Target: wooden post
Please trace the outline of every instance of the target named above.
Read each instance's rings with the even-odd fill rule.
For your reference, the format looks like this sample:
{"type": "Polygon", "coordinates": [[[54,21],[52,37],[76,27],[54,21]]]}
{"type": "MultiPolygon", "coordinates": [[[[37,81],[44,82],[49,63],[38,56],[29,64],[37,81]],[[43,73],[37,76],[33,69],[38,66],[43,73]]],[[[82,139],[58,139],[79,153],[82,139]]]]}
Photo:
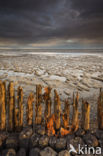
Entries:
{"type": "Polygon", "coordinates": [[[73,91],[73,105],[75,108],[75,95],[73,91]]]}
{"type": "Polygon", "coordinates": [[[61,105],[59,96],[56,90],[54,90],[54,108],[55,122],[55,126],[56,130],[59,130],[61,125],[61,121],[60,117],[61,113],[61,105]]]}
{"type": "Polygon", "coordinates": [[[18,98],[19,112],[19,126],[21,130],[23,126],[23,91],[22,87],[19,87],[18,90],[18,98]]]}
{"type": "Polygon", "coordinates": [[[1,80],[0,83],[0,130],[5,130],[6,128],[6,106],[5,102],[6,96],[5,98],[6,93],[5,86],[5,82],[4,84],[1,80]]]}
{"type": "Polygon", "coordinates": [[[72,124],[73,131],[76,131],[79,127],[79,123],[78,114],[79,116],[78,108],[78,104],[79,98],[78,91],[75,99],[75,95],[73,93],[73,111],[72,124]]]}
{"type": "Polygon", "coordinates": [[[69,126],[69,116],[70,110],[69,101],[67,100],[65,100],[65,104],[63,116],[63,122],[64,128],[68,128],[69,126]]]}
{"type": "Polygon", "coordinates": [[[7,130],[12,131],[14,128],[14,108],[15,102],[14,89],[14,83],[12,82],[10,82],[8,88],[8,94],[9,98],[8,96],[9,100],[8,103],[9,101],[9,117],[8,121],[9,125],[8,123],[9,129],[7,130]]]}
{"type": "Polygon", "coordinates": [[[35,124],[39,125],[40,123],[41,125],[42,119],[42,89],[41,85],[36,85],[36,99],[35,112],[35,124]]]}
{"type": "Polygon", "coordinates": [[[23,91],[22,87],[19,86],[17,90],[17,106],[15,108],[15,128],[17,131],[22,129],[23,125],[23,91]]]}
{"type": "MultiPolygon", "coordinates": [[[[15,107],[14,116],[15,116],[14,120],[15,126],[15,130],[18,131],[19,127],[19,106],[18,101],[17,102],[17,105],[15,107]]],[[[19,96],[18,95],[18,91],[17,89],[17,101],[18,100],[19,96]]]]}
{"type": "Polygon", "coordinates": [[[46,88],[45,89],[44,97],[45,105],[45,111],[44,116],[45,114],[45,118],[46,124],[48,120],[51,115],[51,103],[52,105],[51,96],[51,89],[52,88],[48,87],[46,88]]]}
{"type": "Polygon", "coordinates": [[[103,92],[100,88],[100,94],[98,100],[97,114],[98,122],[98,128],[102,130],[103,130],[103,92]]]}
{"type": "Polygon", "coordinates": [[[83,99],[82,104],[82,125],[81,125],[84,130],[86,131],[90,129],[90,105],[86,100],[86,103],[83,99]]]}
{"type": "Polygon", "coordinates": [[[29,98],[28,96],[27,107],[27,122],[29,126],[32,126],[33,122],[33,107],[34,97],[33,93],[30,93],[29,98]]]}
{"type": "Polygon", "coordinates": [[[3,82],[5,93],[5,109],[6,107],[7,101],[6,88],[6,80],[4,81],[3,82]]]}
{"type": "Polygon", "coordinates": [[[14,116],[15,116],[14,120],[15,126],[15,130],[18,131],[19,129],[19,110],[18,106],[15,107],[14,116]]]}

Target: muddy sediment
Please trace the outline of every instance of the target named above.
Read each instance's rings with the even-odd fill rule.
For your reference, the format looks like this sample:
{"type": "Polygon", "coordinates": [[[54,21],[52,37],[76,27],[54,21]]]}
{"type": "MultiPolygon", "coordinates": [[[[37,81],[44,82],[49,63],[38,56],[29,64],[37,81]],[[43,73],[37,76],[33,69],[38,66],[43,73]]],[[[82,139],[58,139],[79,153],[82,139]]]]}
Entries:
{"type": "Polygon", "coordinates": [[[27,101],[28,95],[31,91],[35,93],[36,91],[35,85],[40,84],[45,87],[48,86],[55,89],[56,88],[60,96],[60,100],[63,101],[65,98],[72,99],[73,92],[77,92],[78,90],[80,97],[80,102],[79,106],[81,107],[82,97],[86,100],[87,100],[91,107],[91,116],[92,120],[96,120],[95,116],[96,112],[96,104],[99,91],[99,89],[103,87],[103,64],[102,66],[103,59],[103,55],[101,54],[91,54],[71,56],[72,55],[67,54],[51,55],[40,55],[34,54],[36,55],[27,54],[29,55],[4,56],[0,55],[0,80],[6,80],[7,82],[14,81],[15,83],[15,87],[18,88],[18,86],[22,86],[22,87],[24,91],[24,98],[25,96],[24,103],[27,101]]]}

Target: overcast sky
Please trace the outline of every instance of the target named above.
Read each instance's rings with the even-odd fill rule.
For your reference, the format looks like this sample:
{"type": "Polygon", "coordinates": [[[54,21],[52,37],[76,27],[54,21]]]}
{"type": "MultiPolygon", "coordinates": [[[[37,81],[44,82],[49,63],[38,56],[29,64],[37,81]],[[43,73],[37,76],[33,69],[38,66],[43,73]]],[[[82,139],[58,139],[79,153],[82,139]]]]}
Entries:
{"type": "Polygon", "coordinates": [[[0,3],[0,48],[55,48],[103,48],[103,0],[1,0],[0,3]]]}

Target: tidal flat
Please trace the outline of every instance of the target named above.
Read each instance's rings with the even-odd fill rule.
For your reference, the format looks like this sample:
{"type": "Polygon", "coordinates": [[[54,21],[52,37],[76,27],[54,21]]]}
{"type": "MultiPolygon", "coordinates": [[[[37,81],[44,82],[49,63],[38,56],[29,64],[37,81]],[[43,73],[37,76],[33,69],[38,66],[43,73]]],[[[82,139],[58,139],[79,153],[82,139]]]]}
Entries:
{"type": "Polygon", "coordinates": [[[7,82],[14,81],[16,91],[18,86],[22,86],[23,87],[24,95],[24,105],[26,104],[27,98],[30,92],[36,93],[35,92],[36,86],[37,84],[41,84],[44,88],[48,86],[52,87],[52,100],[53,98],[53,90],[56,88],[60,96],[62,108],[63,108],[63,104],[65,99],[69,99],[71,106],[72,104],[73,92],[77,93],[78,91],[80,100],[79,107],[80,108],[81,108],[81,104],[82,98],[83,98],[89,102],[91,107],[91,122],[92,124],[92,120],[96,122],[97,114],[96,116],[97,106],[97,102],[100,88],[103,88],[103,54],[98,53],[92,54],[84,53],[86,54],[78,53],[71,53],[73,54],[68,53],[62,54],[64,53],[55,54],[57,53],[44,53],[36,54],[32,53],[18,54],[14,55],[6,55],[0,54],[0,80],[6,80],[7,82]]]}

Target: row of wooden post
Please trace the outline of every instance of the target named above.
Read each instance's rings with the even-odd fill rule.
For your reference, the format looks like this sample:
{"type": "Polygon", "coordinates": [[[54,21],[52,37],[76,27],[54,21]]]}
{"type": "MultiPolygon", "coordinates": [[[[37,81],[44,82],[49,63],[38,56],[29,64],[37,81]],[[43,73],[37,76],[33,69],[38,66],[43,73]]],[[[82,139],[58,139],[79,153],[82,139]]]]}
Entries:
{"type": "MultiPolygon", "coordinates": [[[[16,100],[15,96],[14,83],[12,82],[9,83],[7,91],[6,90],[6,83],[1,81],[0,82],[0,129],[1,131],[5,130],[12,131],[17,130],[21,130],[23,126],[23,115],[24,111],[23,104],[23,91],[22,87],[18,87],[17,94],[17,104],[15,104],[15,100],[16,100]],[[6,123],[6,120],[8,120],[8,125],[7,127],[6,123]],[[7,113],[8,115],[8,119],[7,118],[7,113]]],[[[35,123],[36,125],[41,124],[42,124],[43,119],[42,112],[42,102],[46,103],[45,104],[45,110],[44,114],[45,124],[47,123],[52,114],[51,113],[51,107],[52,103],[51,96],[51,88],[49,87],[45,88],[45,92],[42,96],[42,86],[40,85],[36,85],[36,98],[35,100],[34,95],[35,94],[31,93],[30,94],[27,101],[27,123],[30,127],[31,126],[35,123]],[[35,101],[35,122],[33,122],[33,104],[35,101]]],[[[70,124],[70,105],[68,100],[65,100],[65,104],[63,113],[62,114],[61,107],[61,103],[60,98],[56,90],[54,90],[54,108],[55,124],[55,128],[56,130],[60,129],[61,125],[61,115],[62,117],[63,123],[63,127],[66,129],[68,129],[70,124]]],[[[85,130],[89,130],[90,128],[90,104],[86,101],[83,100],[82,103],[82,118],[81,127],[85,130]]],[[[72,124],[72,128],[76,130],[79,126],[79,114],[78,109],[79,97],[78,92],[76,96],[73,93],[73,107],[72,124]]],[[[100,94],[98,100],[97,114],[98,124],[98,128],[103,130],[103,91],[100,91],[100,94]]]]}

